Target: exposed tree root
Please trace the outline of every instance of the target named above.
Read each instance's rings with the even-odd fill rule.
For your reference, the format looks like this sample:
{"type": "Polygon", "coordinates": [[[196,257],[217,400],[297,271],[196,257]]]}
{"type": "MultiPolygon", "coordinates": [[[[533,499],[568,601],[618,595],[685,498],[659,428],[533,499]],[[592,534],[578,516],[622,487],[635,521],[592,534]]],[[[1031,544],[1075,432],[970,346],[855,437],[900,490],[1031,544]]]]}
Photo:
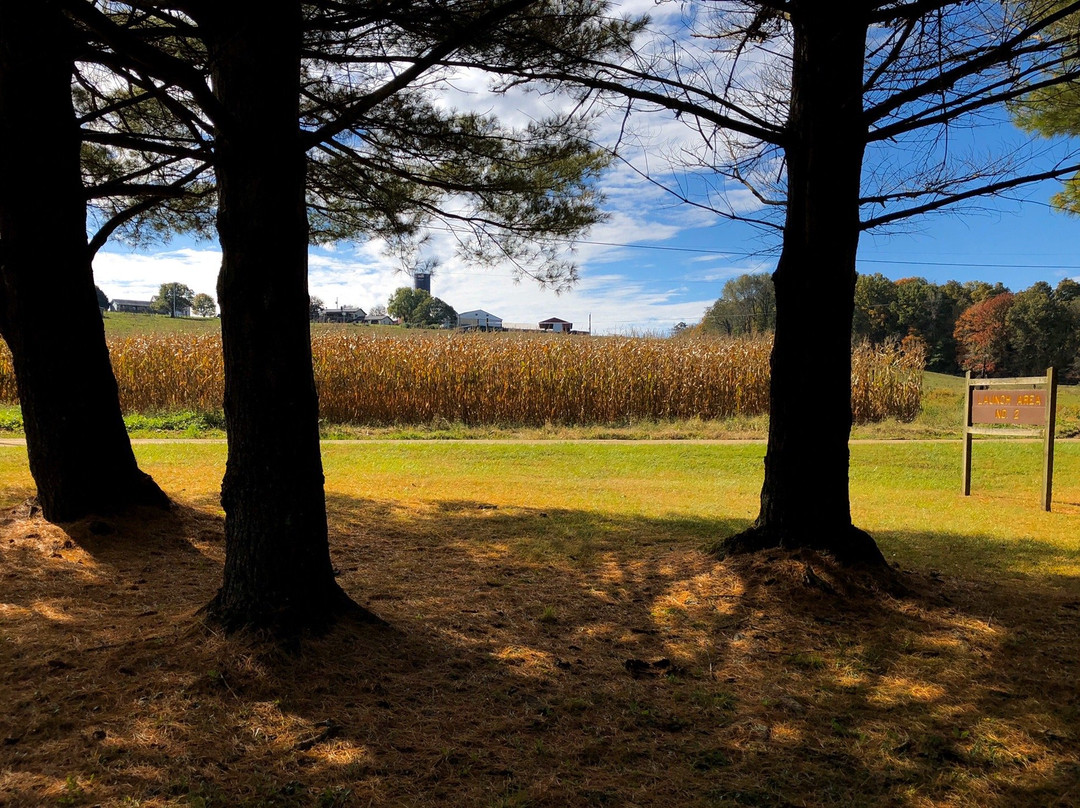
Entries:
{"type": "MultiPolygon", "coordinates": [[[[835,573],[850,577],[865,578],[871,587],[898,596],[907,594],[908,590],[887,562],[874,540],[867,532],[851,525],[840,537],[835,533],[803,533],[797,534],[775,530],[759,525],[754,525],[744,531],[720,540],[712,546],[711,552],[722,560],[779,550],[802,555],[806,564],[805,580],[809,586],[821,580],[817,573],[822,562],[835,569],[835,573]]],[[[818,585],[826,592],[832,587],[818,585]]]]}
{"type": "Polygon", "coordinates": [[[323,635],[337,624],[345,622],[380,628],[390,628],[389,624],[351,598],[336,583],[332,583],[321,596],[308,599],[303,602],[268,609],[265,604],[253,604],[250,608],[223,605],[221,591],[200,612],[207,624],[221,628],[228,634],[249,630],[281,640],[294,639],[302,635],[323,635]]]}
{"type": "Polygon", "coordinates": [[[812,549],[832,556],[840,563],[845,565],[888,566],[885,559],[873,538],[861,529],[851,526],[839,534],[809,531],[795,533],[756,524],[746,530],[721,540],[714,545],[713,552],[721,558],[773,549],[812,549]]]}

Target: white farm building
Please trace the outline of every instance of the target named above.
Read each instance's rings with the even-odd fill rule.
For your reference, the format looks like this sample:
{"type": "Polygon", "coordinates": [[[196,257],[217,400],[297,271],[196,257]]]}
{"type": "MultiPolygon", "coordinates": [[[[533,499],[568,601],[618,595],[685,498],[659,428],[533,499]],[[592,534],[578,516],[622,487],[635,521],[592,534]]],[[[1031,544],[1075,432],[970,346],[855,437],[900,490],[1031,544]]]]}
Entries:
{"type": "Polygon", "coordinates": [[[491,331],[503,329],[503,320],[500,318],[484,310],[473,310],[458,314],[458,327],[467,330],[491,331]]]}

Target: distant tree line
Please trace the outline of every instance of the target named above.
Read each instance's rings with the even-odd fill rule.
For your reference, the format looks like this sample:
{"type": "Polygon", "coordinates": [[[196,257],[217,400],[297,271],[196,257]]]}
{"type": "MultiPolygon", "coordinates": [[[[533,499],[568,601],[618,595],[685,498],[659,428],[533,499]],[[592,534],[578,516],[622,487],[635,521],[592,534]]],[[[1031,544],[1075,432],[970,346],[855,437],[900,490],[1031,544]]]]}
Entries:
{"type": "Polygon", "coordinates": [[[774,331],[776,322],[776,299],[771,276],[767,273],[743,274],[726,282],[720,298],[706,310],[701,327],[702,331],[732,336],[745,336],[774,331]]]}
{"type": "Polygon", "coordinates": [[[1015,294],[1000,283],[992,284],[982,281],[933,283],[917,276],[893,281],[877,273],[857,277],[852,335],[875,343],[916,338],[926,343],[928,369],[952,374],[971,370],[974,375],[1035,375],[1052,365],[1067,376],[1077,376],[1077,351],[1080,346],[1080,283],[1066,278],[1053,287],[1042,280],[1015,294]]]}
{"type": "MultiPolygon", "coordinates": [[[[1042,280],[1016,294],[1000,283],[980,281],[934,283],[915,276],[893,281],[879,273],[859,275],[856,281],[852,337],[878,344],[916,339],[925,344],[928,370],[956,374],[969,370],[975,375],[1036,375],[1053,365],[1067,377],[1080,377],[1077,355],[1080,345],[1080,283],[1064,278],[1054,288],[1042,280]]],[[[771,277],[766,272],[739,276],[725,283],[720,298],[706,310],[700,327],[701,331],[736,336],[770,333],[775,329],[776,303],[771,277]]]]}

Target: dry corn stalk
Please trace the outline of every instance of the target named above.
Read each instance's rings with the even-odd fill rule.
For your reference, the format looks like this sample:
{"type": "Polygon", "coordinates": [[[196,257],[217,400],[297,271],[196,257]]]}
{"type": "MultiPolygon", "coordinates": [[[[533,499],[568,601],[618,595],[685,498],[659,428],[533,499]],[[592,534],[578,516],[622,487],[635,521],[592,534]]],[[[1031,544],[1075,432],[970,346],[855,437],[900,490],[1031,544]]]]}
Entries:
{"type": "MultiPolygon", "coordinates": [[[[551,335],[414,333],[398,336],[358,328],[318,332],[311,343],[322,418],[332,423],[422,423],[440,420],[470,424],[605,424],[638,420],[699,417],[709,419],[766,413],[768,409],[770,340],[703,338],[692,340],[551,335]]],[[[219,336],[145,335],[108,341],[124,411],[150,413],[181,411],[211,412],[221,410],[223,375],[219,336]]],[[[864,346],[857,346],[852,353],[852,407],[856,422],[915,417],[919,409],[925,352],[917,346],[864,346]]],[[[7,349],[0,351],[0,399],[8,403],[18,400],[7,349]]]]}

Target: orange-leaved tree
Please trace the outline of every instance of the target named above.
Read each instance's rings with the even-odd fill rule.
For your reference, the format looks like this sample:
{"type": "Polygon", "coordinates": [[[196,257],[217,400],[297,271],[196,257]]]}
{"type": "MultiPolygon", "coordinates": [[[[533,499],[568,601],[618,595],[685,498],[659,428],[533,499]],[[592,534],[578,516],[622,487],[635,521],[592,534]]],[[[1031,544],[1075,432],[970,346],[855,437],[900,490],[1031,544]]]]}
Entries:
{"type": "Polygon", "coordinates": [[[986,376],[1003,370],[1007,363],[1009,344],[1006,317],[1013,303],[1014,295],[1009,291],[975,303],[964,311],[957,320],[954,333],[957,345],[957,360],[960,367],[979,376],[986,376]]]}

